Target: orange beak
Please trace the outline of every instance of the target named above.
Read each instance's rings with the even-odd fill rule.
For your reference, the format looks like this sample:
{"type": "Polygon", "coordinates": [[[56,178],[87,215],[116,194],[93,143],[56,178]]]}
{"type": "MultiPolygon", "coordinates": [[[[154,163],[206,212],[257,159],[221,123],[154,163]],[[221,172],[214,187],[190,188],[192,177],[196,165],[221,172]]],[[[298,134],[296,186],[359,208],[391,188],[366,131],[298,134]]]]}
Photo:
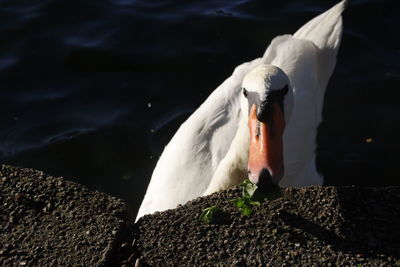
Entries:
{"type": "Polygon", "coordinates": [[[284,114],[281,108],[277,103],[273,103],[272,118],[267,122],[260,122],[257,118],[257,109],[255,103],[251,108],[248,121],[248,125],[250,132],[250,142],[248,166],[249,178],[252,182],[260,186],[270,184],[271,180],[276,184],[282,179],[284,173],[283,152],[283,134],[285,126],[284,114]]]}

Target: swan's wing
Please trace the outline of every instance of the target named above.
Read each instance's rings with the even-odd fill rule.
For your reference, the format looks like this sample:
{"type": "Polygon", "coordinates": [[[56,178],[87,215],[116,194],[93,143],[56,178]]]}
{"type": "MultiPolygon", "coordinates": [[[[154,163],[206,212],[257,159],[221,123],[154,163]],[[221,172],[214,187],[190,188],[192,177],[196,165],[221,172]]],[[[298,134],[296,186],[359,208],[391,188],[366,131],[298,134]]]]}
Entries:
{"type": "MultiPolygon", "coordinates": [[[[322,88],[325,88],[336,64],[336,56],[340,45],[342,34],[343,25],[342,24],[342,17],[341,15],[345,8],[348,0],[343,0],[330,9],[314,18],[301,27],[293,36],[294,38],[305,41],[309,41],[318,48],[317,64],[319,65],[317,78],[322,88]]],[[[288,58],[288,56],[282,55],[277,55],[277,50],[280,43],[285,43],[288,37],[283,38],[280,36],[274,39],[264,55],[265,62],[271,63],[273,60],[284,61],[278,57],[288,58]]]]}
{"type": "Polygon", "coordinates": [[[342,14],[347,4],[347,0],[343,0],[325,12],[311,20],[299,29],[293,36],[294,38],[311,41],[318,49],[318,54],[316,58],[317,62],[317,75],[316,75],[318,84],[317,95],[317,109],[318,123],[322,120],[322,109],[324,100],[324,96],[327,85],[336,64],[336,58],[342,38],[343,27],[342,18],[342,14]]]}
{"type": "Polygon", "coordinates": [[[260,64],[260,58],[238,66],[230,77],[223,82],[207,99],[180,127],[163,152],[156,166],[143,201],[138,213],[137,218],[152,212],[173,208],[194,198],[202,195],[207,188],[220,161],[225,157],[237,129],[240,116],[240,102],[239,97],[243,78],[248,71],[257,64],[260,64]]]}
{"type": "Polygon", "coordinates": [[[335,66],[336,62],[336,57],[341,41],[343,28],[342,21],[342,14],[347,4],[347,0],[343,0],[325,12],[311,20],[299,29],[293,36],[298,39],[311,41],[319,50],[318,64],[324,67],[320,67],[318,76],[321,87],[326,87],[327,84],[335,66]]]}
{"type": "Polygon", "coordinates": [[[310,41],[320,49],[328,49],[337,50],[340,44],[342,32],[342,20],[341,15],[345,8],[347,4],[347,0],[343,0],[330,9],[311,20],[299,29],[293,36],[296,38],[310,41]]]}

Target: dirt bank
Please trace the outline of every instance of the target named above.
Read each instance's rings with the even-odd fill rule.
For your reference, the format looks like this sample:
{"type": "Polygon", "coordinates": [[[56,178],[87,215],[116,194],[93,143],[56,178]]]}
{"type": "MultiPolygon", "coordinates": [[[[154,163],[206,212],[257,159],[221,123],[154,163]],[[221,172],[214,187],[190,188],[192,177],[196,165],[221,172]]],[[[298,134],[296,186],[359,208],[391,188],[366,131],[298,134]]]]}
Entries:
{"type": "Polygon", "coordinates": [[[311,187],[299,189],[285,189],[283,197],[273,201],[264,202],[261,206],[255,208],[250,217],[242,216],[231,201],[240,195],[239,189],[225,191],[194,200],[176,209],[143,217],[138,222],[120,252],[120,262],[124,265],[133,265],[139,256],[143,265],[189,266],[262,266],[393,266],[400,266],[400,191],[399,187],[383,188],[327,187],[311,187]],[[217,223],[207,224],[200,221],[199,216],[202,210],[218,203],[222,211],[217,223]]]}
{"type": "Polygon", "coordinates": [[[58,178],[52,177],[38,171],[7,166],[2,165],[0,171],[0,266],[102,266],[108,264],[114,247],[116,246],[120,236],[124,234],[125,226],[127,219],[127,210],[125,204],[120,200],[102,193],[90,191],[83,186],[58,178]]]}
{"type": "Polygon", "coordinates": [[[126,206],[122,201],[102,193],[91,191],[80,185],[33,170],[6,166],[0,166],[0,266],[113,266],[117,265],[134,266],[139,257],[141,265],[186,266],[322,266],[400,266],[400,187],[372,188],[344,187],[313,187],[297,189],[283,189],[283,197],[270,201],[266,201],[253,208],[253,213],[246,218],[233,204],[232,200],[240,196],[241,191],[237,189],[228,190],[194,200],[176,209],[145,216],[134,225],[132,220],[129,221],[126,206]],[[208,224],[198,220],[202,210],[217,204],[221,208],[214,223],[208,224]]]}

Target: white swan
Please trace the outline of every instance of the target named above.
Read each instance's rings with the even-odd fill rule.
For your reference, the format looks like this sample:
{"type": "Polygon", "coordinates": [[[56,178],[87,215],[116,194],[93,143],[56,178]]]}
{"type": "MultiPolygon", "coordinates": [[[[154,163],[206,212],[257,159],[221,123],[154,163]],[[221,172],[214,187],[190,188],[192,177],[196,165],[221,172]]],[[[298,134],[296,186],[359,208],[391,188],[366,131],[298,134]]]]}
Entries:
{"type": "Polygon", "coordinates": [[[194,198],[234,186],[247,177],[261,185],[270,179],[282,186],[300,186],[319,185],[323,184],[323,178],[315,169],[316,129],[320,122],[325,90],[336,63],[336,57],[342,34],[342,20],[341,16],[346,4],[345,0],[308,22],[293,35],[285,35],[274,38],[262,57],[238,66],[234,71],[180,127],[161,155],[153,174],[136,219],[146,214],[173,208],[194,198]]]}

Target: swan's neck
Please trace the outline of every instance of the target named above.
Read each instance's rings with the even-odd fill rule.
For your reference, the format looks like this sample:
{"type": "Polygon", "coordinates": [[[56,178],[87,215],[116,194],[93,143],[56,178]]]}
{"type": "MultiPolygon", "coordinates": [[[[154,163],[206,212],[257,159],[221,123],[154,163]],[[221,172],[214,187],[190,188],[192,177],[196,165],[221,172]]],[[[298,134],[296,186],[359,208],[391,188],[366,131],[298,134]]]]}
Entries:
{"type": "Polygon", "coordinates": [[[249,140],[249,130],[247,126],[247,119],[242,118],[239,124],[236,134],[226,155],[224,159],[220,163],[214,174],[210,184],[204,194],[205,195],[211,194],[211,193],[230,188],[238,184],[247,178],[247,164],[248,160],[249,140]]]}

